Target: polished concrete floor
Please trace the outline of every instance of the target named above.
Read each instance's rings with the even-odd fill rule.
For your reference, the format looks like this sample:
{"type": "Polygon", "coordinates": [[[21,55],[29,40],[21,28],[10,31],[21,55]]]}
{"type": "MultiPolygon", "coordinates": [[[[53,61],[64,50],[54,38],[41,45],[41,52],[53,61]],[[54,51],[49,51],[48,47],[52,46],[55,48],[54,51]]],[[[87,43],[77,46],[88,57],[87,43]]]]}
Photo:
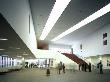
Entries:
{"type": "Polygon", "coordinates": [[[51,70],[51,74],[50,76],[46,76],[46,70],[34,68],[35,69],[26,69],[19,71],[9,73],[2,75],[0,75],[0,82],[110,82],[110,70],[104,70],[104,74],[101,75],[99,74],[95,71],[91,72],[92,73],[86,72],[79,72],[75,71],[77,72],[70,71],[66,71],[66,73],[64,74],[62,73],[59,75],[56,70],[51,70]]]}

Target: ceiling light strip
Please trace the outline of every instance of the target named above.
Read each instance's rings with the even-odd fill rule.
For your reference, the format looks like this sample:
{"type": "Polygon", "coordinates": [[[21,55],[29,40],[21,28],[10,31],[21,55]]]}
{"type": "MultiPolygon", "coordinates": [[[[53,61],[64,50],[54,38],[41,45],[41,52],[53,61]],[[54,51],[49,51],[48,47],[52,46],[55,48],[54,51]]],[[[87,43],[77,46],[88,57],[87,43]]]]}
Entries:
{"type": "Polygon", "coordinates": [[[69,29],[65,31],[50,41],[54,41],[58,40],[72,32],[78,29],[91,22],[102,16],[110,11],[110,2],[109,4],[99,10],[86,18],[72,27],[69,29]]]}
{"type": "Polygon", "coordinates": [[[52,28],[59,18],[67,6],[71,0],[56,0],[56,1],[53,8],[47,21],[42,33],[40,37],[40,40],[44,40],[52,28]]]}
{"type": "Polygon", "coordinates": [[[1,40],[3,40],[4,41],[9,39],[1,38],[0,39],[1,40]]]}
{"type": "Polygon", "coordinates": [[[6,49],[0,49],[0,51],[1,51],[6,49]]]}

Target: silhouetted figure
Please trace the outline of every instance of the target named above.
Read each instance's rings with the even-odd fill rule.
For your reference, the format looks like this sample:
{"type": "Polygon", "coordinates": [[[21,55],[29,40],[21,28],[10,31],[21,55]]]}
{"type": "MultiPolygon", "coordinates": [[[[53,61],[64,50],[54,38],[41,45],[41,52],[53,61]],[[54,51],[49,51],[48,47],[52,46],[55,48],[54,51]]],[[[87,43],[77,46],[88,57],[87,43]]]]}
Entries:
{"type": "Polygon", "coordinates": [[[90,62],[88,66],[89,72],[91,72],[91,64],[90,62]]]}
{"type": "Polygon", "coordinates": [[[79,72],[81,69],[81,64],[79,64],[79,72]]]}
{"type": "Polygon", "coordinates": [[[62,67],[63,69],[63,73],[65,73],[65,65],[63,63],[62,67]]]}
{"type": "Polygon", "coordinates": [[[82,65],[82,71],[84,71],[84,62],[82,65]]]}
{"type": "Polygon", "coordinates": [[[101,61],[100,60],[99,67],[100,74],[103,74],[103,65],[101,61]]]}
{"type": "Polygon", "coordinates": [[[84,66],[84,70],[86,73],[87,68],[87,64],[85,62],[84,66]]]}
{"type": "Polygon", "coordinates": [[[28,62],[25,62],[25,68],[28,68],[28,62]]]}
{"type": "Polygon", "coordinates": [[[50,76],[50,70],[51,69],[47,68],[46,75],[49,76],[50,76]]]}

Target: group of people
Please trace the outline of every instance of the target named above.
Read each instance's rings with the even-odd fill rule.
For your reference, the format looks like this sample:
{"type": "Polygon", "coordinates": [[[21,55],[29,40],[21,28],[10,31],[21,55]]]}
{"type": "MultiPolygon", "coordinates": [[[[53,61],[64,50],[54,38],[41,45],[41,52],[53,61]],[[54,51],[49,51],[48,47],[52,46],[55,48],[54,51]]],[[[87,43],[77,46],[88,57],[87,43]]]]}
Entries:
{"type": "Polygon", "coordinates": [[[89,72],[91,72],[91,63],[87,64],[88,63],[82,63],[84,64],[79,64],[79,70],[85,71],[86,72],[88,68],[89,72]]]}
{"type": "MultiPolygon", "coordinates": [[[[57,71],[58,69],[57,73],[60,74],[61,74],[61,70],[64,74],[65,72],[65,64],[61,62],[59,64],[58,62],[57,71]]],[[[50,68],[48,67],[46,71],[46,75],[49,76],[50,76],[50,68]]]]}
{"type": "Polygon", "coordinates": [[[31,63],[25,62],[25,68],[37,68],[37,64],[33,63],[31,63]]]}
{"type": "MultiPolygon", "coordinates": [[[[79,70],[85,71],[86,72],[87,70],[87,68],[90,73],[92,68],[91,63],[87,64],[88,63],[82,63],[84,64],[79,64],[79,70]]],[[[99,72],[101,74],[103,74],[103,65],[101,61],[97,64],[98,73],[99,72]]]]}
{"type": "Polygon", "coordinates": [[[58,75],[59,73],[60,75],[62,70],[64,74],[65,72],[65,64],[61,62],[57,64],[59,65],[57,67],[58,71],[58,75]]]}

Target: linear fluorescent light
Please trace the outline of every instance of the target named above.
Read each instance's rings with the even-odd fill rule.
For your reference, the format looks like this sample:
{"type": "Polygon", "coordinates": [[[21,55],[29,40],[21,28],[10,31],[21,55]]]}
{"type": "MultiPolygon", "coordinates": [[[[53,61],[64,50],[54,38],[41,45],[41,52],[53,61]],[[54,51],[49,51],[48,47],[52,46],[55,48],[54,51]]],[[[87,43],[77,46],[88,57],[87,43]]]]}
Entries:
{"type": "Polygon", "coordinates": [[[110,11],[110,2],[109,4],[99,10],[86,18],[72,27],[69,29],[65,31],[50,41],[55,41],[61,38],[74,31],[80,28],[89,23],[102,16],[110,11]]]}
{"type": "Polygon", "coordinates": [[[0,51],[1,51],[6,49],[0,49],[0,51]]]}
{"type": "Polygon", "coordinates": [[[19,57],[23,57],[21,56],[16,56],[19,57]]]}
{"type": "Polygon", "coordinates": [[[26,56],[30,54],[22,54],[26,56]]]}
{"type": "Polygon", "coordinates": [[[0,39],[0,40],[4,40],[2,41],[7,40],[9,39],[1,38],[0,39]]]}
{"type": "Polygon", "coordinates": [[[9,56],[7,55],[1,55],[4,56],[9,56]]]}
{"type": "Polygon", "coordinates": [[[53,8],[47,21],[42,33],[40,37],[40,40],[44,40],[52,28],[59,18],[67,6],[71,0],[56,0],[56,1],[53,8]]]}
{"type": "Polygon", "coordinates": [[[15,49],[19,49],[21,48],[17,48],[15,49]]]}

